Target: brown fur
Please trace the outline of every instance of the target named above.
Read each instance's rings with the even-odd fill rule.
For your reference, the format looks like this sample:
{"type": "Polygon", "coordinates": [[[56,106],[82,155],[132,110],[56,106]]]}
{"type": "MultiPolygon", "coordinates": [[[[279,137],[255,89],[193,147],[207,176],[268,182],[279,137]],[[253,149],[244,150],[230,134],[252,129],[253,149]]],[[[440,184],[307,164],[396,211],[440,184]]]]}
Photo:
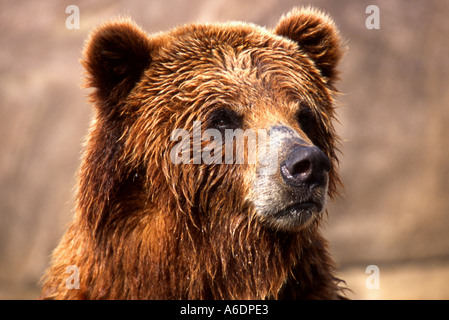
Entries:
{"type": "Polygon", "coordinates": [[[294,118],[298,99],[307,101],[320,120],[311,140],[327,154],[332,163],[329,179],[329,197],[335,197],[338,185],[336,147],[338,139],[332,124],[336,74],[335,67],[341,55],[338,33],[329,17],[314,9],[295,9],[282,19],[273,32],[250,24],[236,23],[209,25],[187,25],[166,33],[148,36],[130,21],[118,21],[107,24],[95,31],[86,46],[83,63],[88,73],[88,86],[95,88],[92,97],[96,113],[86,144],[85,155],[80,169],[75,218],[53,255],[52,265],[46,274],[41,299],[254,299],[279,298],[332,299],[340,297],[341,290],[334,275],[334,264],[327,250],[327,245],[319,231],[320,217],[299,231],[282,230],[268,226],[256,216],[251,200],[254,165],[173,165],[168,153],[176,142],[169,139],[172,129],[179,128],[191,129],[192,120],[200,120],[207,124],[207,115],[219,106],[227,105],[245,115],[245,128],[262,128],[281,120],[302,133],[294,118]],[[80,273],[80,289],[67,289],[67,265],[78,265],[80,273]]]}

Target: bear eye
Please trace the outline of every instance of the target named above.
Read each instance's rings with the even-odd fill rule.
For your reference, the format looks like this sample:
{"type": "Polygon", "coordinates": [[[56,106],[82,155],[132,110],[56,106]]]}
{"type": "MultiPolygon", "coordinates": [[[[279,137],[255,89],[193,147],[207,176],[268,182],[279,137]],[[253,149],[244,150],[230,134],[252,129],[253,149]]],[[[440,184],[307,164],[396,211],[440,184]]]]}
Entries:
{"type": "Polygon", "coordinates": [[[315,114],[310,106],[304,103],[301,103],[298,111],[296,114],[296,118],[299,124],[301,129],[315,145],[316,142],[316,136],[315,138],[318,128],[318,123],[315,114]]]}
{"type": "Polygon", "coordinates": [[[210,123],[209,127],[217,129],[223,132],[227,129],[236,129],[241,127],[242,123],[242,117],[232,110],[223,108],[215,111],[210,115],[210,123]]]}

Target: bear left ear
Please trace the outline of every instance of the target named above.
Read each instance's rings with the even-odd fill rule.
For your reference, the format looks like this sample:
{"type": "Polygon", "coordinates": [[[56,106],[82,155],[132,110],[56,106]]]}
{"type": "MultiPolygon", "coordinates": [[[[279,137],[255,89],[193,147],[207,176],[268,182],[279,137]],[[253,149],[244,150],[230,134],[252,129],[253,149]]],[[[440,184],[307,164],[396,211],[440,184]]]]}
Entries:
{"type": "Polygon", "coordinates": [[[316,67],[320,71],[322,76],[326,78],[330,85],[336,80],[337,75],[336,66],[343,53],[341,46],[341,40],[337,29],[333,21],[329,16],[314,8],[309,7],[303,9],[295,8],[286,15],[282,16],[274,32],[278,35],[288,38],[296,42],[314,62],[316,67]]]}
{"type": "Polygon", "coordinates": [[[84,58],[82,62],[87,72],[87,86],[96,88],[93,98],[94,101],[100,102],[105,106],[112,107],[123,98],[126,97],[135,85],[140,79],[144,71],[151,62],[152,45],[147,35],[129,19],[125,19],[117,21],[110,22],[103,25],[92,33],[85,47],[84,58]]]}

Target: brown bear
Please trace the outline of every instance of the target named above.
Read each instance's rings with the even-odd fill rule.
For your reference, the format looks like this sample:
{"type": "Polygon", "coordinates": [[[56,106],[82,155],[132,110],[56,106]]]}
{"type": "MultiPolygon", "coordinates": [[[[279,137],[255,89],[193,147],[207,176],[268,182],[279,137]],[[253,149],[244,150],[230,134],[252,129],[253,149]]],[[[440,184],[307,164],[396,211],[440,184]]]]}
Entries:
{"type": "Polygon", "coordinates": [[[335,197],[339,184],[337,150],[339,139],[333,126],[337,75],[336,66],[342,55],[340,36],[332,20],[318,9],[297,8],[281,18],[273,31],[248,23],[190,24],[149,36],[129,20],[121,19],[102,25],[90,36],[85,49],[83,63],[87,71],[87,85],[94,89],[91,96],[95,111],[79,173],[74,221],[53,254],[52,263],[44,278],[41,299],[332,299],[344,297],[334,264],[319,229],[327,200],[335,197]],[[250,140],[249,129],[266,136],[255,161],[248,161],[250,152],[256,148],[250,140]],[[265,171],[266,158],[274,159],[275,170],[265,171]],[[237,164],[237,149],[244,144],[243,162],[237,164]],[[185,137],[173,133],[188,133],[187,143],[176,149],[185,137]],[[233,135],[237,130],[246,131],[244,136],[233,135]],[[205,155],[213,157],[214,161],[208,161],[205,155]]]}

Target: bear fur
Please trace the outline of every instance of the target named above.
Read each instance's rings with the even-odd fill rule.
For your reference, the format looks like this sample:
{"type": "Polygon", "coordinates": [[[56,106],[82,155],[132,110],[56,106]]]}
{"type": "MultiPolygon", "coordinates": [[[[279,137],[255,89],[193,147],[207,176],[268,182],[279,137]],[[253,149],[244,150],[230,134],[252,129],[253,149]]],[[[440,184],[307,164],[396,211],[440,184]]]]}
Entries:
{"type": "MultiPolygon", "coordinates": [[[[279,191],[286,188],[277,173],[265,181],[259,174],[257,164],[173,164],[169,152],[177,142],[170,138],[174,128],[184,128],[192,133],[192,121],[200,120],[205,128],[267,128],[280,123],[290,128],[290,138],[319,148],[329,159],[320,199],[335,198],[339,184],[337,150],[339,139],[333,126],[337,73],[336,66],[342,55],[341,41],[337,30],[329,16],[314,8],[295,8],[281,19],[273,30],[245,23],[189,24],[165,33],[148,35],[128,19],[118,19],[103,25],[93,32],[86,44],[83,61],[87,74],[87,86],[94,89],[91,96],[95,112],[85,146],[85,151],[79,173],[74,219],[52,256],[52,263],[44,278],[40,299],[337,299],[342,297],[341,281],[335,277],[335,266],[319,228],[325,208],[300,223],[288,215],[287,222],[279,222],[271,213],[291,197],[279,191]],[[73,265],[79,269],[79,289],[67,286],[67,267],[73,265]]],[[[281,147],[280,156],[289,151],[289,147],[281,147]]]]}

